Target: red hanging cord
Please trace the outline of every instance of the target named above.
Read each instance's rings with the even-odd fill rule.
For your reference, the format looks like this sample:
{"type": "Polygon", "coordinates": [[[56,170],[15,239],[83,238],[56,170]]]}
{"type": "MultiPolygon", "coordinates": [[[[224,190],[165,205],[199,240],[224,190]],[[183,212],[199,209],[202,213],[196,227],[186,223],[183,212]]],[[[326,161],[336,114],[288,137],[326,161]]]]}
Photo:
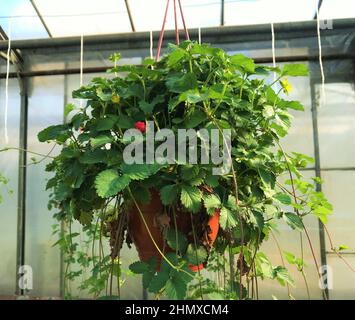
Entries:
{"type": "MultiPolygon", "coordinates": [[[[167,3],[165,11],[163,23],[162,28],[160,32],[159,40],[158,42],[156,54],[156,63],[159,59],[161,50],[164,36],[166,21],[168,11],[170,2],[170,0],[167,0],[167,3]]],[[[176,0],[174,0],[174,15],[175,23],[176,43],[179,45],[180,40],[179,35],[178,23],[176,5],[176,0]]],[[[187,29],[183,12],[180,0],[178,0],[179,7],[184,29],[186,40],[190,40],[189,34],[187,29]]]]}
{"type": "Polygon", "coordinates": [[[186,39],[189,40],[190,40],[188,29],[187,29],[185,21],[183,12],[180,0],[178,0],[181,16],[183,24],[185,35],[186,39]]]}
{"type": "Polygon", "coordinates": [[[177,45],[179,45],[180,44],[179,35],[178,23],[177,19],[176,4],[176,0],[174,0],[174,15],[175,25],[176,41],[177,45]]]}
{"type": "Polygon", "coordinates": [[[161,30],[159,39],[157,48],[156,57],[156,63],[159,60],[160,54],[161,49],[164,35],[166,21],[169,5],[170,0],[167,0],[167,4],[165,12],[164,17],[162,28],[161,30]]]}

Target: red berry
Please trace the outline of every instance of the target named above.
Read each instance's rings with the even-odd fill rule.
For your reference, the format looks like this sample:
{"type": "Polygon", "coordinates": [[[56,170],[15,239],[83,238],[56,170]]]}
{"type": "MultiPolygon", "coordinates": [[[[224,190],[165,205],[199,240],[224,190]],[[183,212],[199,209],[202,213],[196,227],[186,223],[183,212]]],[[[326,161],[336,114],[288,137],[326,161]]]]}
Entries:
{"type": "Polygon", "coordinates": [[[135,123],[135,128],[142,132],[143,134],[146,130],[146,126],[145,122],[141,121],[139,121],[135,123]]]}
{"type": "Polygon", "coordinates": [[[200,271],[200,270],[204,269],[204,264],[202,263],[198,264],[200,265],[195,265],[189,264],[188,267],[191,271],[196,272],[200,271]]]}

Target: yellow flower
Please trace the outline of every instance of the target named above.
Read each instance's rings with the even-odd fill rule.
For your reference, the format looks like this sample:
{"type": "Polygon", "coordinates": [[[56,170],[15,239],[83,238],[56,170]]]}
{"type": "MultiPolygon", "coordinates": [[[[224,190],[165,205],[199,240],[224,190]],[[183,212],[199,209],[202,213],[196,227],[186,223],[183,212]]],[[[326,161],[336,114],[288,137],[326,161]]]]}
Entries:
{"type": "Polygon", "coordinates": [[[119,103],[120,101],[120,96],[117,94],[113,94],[111,100],[113,103],[119,103]]]}
{"type": "Polygon", "coordinates": [[[293,89],[291,85],[288,81],[287,78],[284,78],[284,79],[280,81],[280,83],[284,92],[284,93],[288,95],[289,93],[293,91],[293,89]]]}

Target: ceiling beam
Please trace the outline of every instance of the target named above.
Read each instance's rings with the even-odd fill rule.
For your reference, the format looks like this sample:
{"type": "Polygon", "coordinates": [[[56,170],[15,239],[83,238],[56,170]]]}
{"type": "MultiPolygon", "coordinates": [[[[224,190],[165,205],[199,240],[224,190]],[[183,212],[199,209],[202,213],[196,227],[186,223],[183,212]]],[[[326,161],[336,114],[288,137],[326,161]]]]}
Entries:
{"type": "Polygon", "coordinates": [[[47,25],[44,20],[44,19],[35,3],[35,1],[34,0],[30,0],[30,1],[40,20],[47,33],[50,38],[53,38],[52,34],[49,29],[47,25]]]}
{"type": "MultiPolygon", "coordinates": [[[[320,12],[321,7],[323,3],[323,0],[319,0],[318,3],[317,8],[318,6],[318,12],[320,12]]],[[[316,20],[317,18],[317,11],[316,11],[313,19],[316,20]]]]}
{"type": "Polygon", "coordinates": [[[128,0],[125,0],[125,3],[129,19],[132,31],[134,32],[136,31],[132,15],[130,8],[130,6],[128,0]]]}
{"type": "Polygon", "coordinates": [[[223,26],[225,25],[225,1],[223,0],[221,0],[221,18],[220,25],[223,26]]]}
{"type": "MultiPolygon", "coordinates": [[[[17,66],[22,66],[23,64],[23,59],[19,51],[17,50],[11,50],[10,57],[10,63],[13,63],[19,65],[17,66]]],[[[0,25],[0,40],[4,41],[8,41],[8,37],[6,33],[2,27],[0,25]]],[[[7,49],[4,49],[6,52],[0,51],[0,57],[4,59],[5,60],[7,60],[7,54],[7,49]]]]}

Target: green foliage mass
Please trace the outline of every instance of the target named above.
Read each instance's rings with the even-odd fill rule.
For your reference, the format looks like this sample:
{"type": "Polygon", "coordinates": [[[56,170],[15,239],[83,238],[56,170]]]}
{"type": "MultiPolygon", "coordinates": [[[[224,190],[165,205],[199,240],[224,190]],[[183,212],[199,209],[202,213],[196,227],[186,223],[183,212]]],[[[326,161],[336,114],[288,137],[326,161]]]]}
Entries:
{"type": "MultiPolygon", "coordinates": [[[[54,177],[48,181],[47,188],[52,191],[50,206],[57,208],[56,217],[60,219],[73,218],[86,225],[97,212],[104,212],[110,202],[122,203],[118,217],[135,199],[140,203],[149,202],[152,188],[159,190],[162,203],[170,209],[182,205],[186,211],[195,215],[203,210],[212,215],[217,207],[220,211],[220,230],[212,256],[201,246],[192,244],[181,234],[175,237],[176,231],[167,232],[167,242],[177,253],[167,255],[163,261],[160,272],[156,272],[156,262],[136,262],[131,267],[131,272],[143,274],[144,287],[158,295],[164,293],[171,298],[185,298],[189,282],[198,276],[191,272],[187,266],[220,257],[225,251],[238,255],[248,271],[241,276],[277,279],[282,286],[293,282],[284,266],[274,266],[260,250],[261,243],[269,237],[270,230],[283,220],[294,230],[304,231],[304,216],[313,215],[325,222],[333,209],[322,193],[314,191],[314,184],[320,181],[306,181],[299,170],[313,160],[302,154],[284,152],[279,141],[288,133],[292,118],[290,110],[303,110],[303,106],[297,101],[289,101],[280,97],[281,91],[288,92],[287,76],[305,76],[308,72],[304,65],[297,64],[285,65],[282,69],[256,65],[253,60],[240,54],[230,55],[221,49],[186,41],[177,46],[170,45],[170,52],[158,62],[147,59],[140,65],[116,66],[108,72],[113,76],[95,78],[88,84],[73,92],[73,97],[87,100],[86,105],[74,114],[67,123],[51,126],[38,134],[39,141],[54,141],[62,146],[62,151],[47,167],[47,171],[54,173],[54,177]],[[230,129],[232,142],[231,154],[232,171],[222,176],[212,176],[212,164],[198,164],[193,166],[182,163],[168,165],[146,164],[129,166],[123,162],[123,151],[128,142],[123,139],[124,131],[133,127],[136,121],[154,121],[155,129],[168,128],[176,133],[178,129],[230,129]],[[273,71],[277,74],[276,82],[282,82],[281,90],[275,93],[273,85],[266,81],[273,71]],[[288,180],[282,184],[280,178],[286,176],[288,180]]],[[[230,276],[231,288],[242,288],[239,282],[241,269],[240,263],[230,276]]],[[[246,293],[236,290],[234,295],[226,297],[243,298],[250,297],[250,293],[246,293]]],[[[211,270],[220,270],[221,266],[217,263],[209,263],[211,270]]],[[[106,222],[108,216],[102,213],[98,216],[100,221],[106,222]]],[[[289,256],[290,261],[299,265],[303,263],[289,256]]],[[[209,290],[219,290],[216,285],[209,285],[209,290]]],[[[67,116],[73,109],[71,105],[66,110],[67,116]]]]}

